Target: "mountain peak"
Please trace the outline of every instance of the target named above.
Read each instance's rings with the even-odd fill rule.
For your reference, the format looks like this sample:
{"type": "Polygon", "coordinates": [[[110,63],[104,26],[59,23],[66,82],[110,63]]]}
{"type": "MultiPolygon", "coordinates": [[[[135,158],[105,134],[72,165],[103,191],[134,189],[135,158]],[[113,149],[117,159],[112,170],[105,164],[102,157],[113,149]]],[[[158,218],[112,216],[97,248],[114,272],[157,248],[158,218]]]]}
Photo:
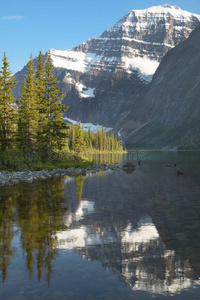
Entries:
{"type": "Polygon", "coordinates": [[[173,15],[182,14],[189,16],[190,15],[196,15],[196,14],[186,11],[182,10],[180,7],[167,4],[162,5],[154,6],[153,6],[146,9],[138,10],[133,9],[131,12],[140,12],[144,14],[147,12],[152,13],[168,13],[168,12],[173,15]]]}
{"type": "Polygon", "coordinates": [[[187,29],[189,34],[195,27],[193,26],[194,22],[194,19],[200,20],[200,15],[199,15],[182,10],[181,8],[176,6],[172,6],[168,4],[157,6],[153,6],[149,8],[140,10],[133,10],[128,13],[123,17],[116,23],[111,27],[104,32],[101,37],[106,37],[111,35],[109,34],[115,33],[118,37],[123,36],[124,32],[128,33],[132,33],[139,32],[147,30],[162,30],[161,26],[166,28],[166,32],[172,25],[176,26],[178,31],[178,26],[184,28],[187,22],[187,29]],[[191,22],[191,29],[189,26],[191,22]]]}

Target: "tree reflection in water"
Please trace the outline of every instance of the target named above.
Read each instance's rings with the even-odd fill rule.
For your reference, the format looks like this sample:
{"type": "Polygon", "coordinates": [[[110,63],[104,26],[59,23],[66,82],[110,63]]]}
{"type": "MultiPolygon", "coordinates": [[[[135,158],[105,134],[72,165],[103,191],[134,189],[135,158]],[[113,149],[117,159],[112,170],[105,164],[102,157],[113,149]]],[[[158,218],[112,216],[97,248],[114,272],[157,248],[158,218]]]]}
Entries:
{"type": "Polygon", "coordinates": [[[56,248],[57,246],[56,231],[63,230],[67,227],[63,223],[63,216],[66,211],[66,205],[64,201],[64,180],[53,179],[53,180],[35,182],[31,184],[23,184],[6,188],[7,187],[2,188],[4,192],[0,200],[1,209],[0,212],[0,220],[1,232],[0,241],[1,245],[0,252],[0,266],[2,273],[2,280],[5,281],[7,273],[7,268],[14,258],[15,249],[11,244],[15,233],[14,229],[16,225],[20,233],[20,240],[23,253],[29,273],[30,279],[32,278],[33,268],[37,264],[38,280],[40,280],[43,272],[45,272],[46,279],[49,285],[52,269],[52,260],[56,258],[57,252],[56,248]]]}
{"type": "Polygon", "coordinates": [[[14,228],[16,214],[15,213],[15,198],[11,197],[10,197],[9,193],[3,193],[5,194],[0,194],[0,269],[2,273],[2,282],[4,282],[6,278],[7,274],[7,270],[8,266],[12,263],[16,249],[13,245],[12,247],[12,241],[15,234],[15,226],[14,228]]]}

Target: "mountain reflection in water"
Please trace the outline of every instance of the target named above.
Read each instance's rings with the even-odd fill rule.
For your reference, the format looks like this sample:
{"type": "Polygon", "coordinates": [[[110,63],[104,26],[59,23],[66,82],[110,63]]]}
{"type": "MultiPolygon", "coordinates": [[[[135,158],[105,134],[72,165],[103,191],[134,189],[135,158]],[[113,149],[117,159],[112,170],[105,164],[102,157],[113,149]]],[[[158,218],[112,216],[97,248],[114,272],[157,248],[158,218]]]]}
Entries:
{"type": "Polygon", "coordinates": [[[83,221],[88,218],[88,214],[92,214],[95,221],[94,201],[90,201],[82,200],[74,213],[69,213],[66,217],[66,225],[69,226],[67,231],[58,232],[57,236],[59,243],[59,248],[67,250],[72,249],[77,253],[89,260],[100,260],[105,269],[111,269],[113,273],[118,275],[120,279],[126,282],[135,290],[140,290],[147,291],[158,294],[171,294],[179,292],[183,289],[191,287],[194,284],[200,284],[200,281],[194,279],[195,277],[187,259],[184,260],[177,256],[174,250],[167,249],[160,239],[159,234],[150,216],[142,217],[135,227],[131,222],[123,229],[118,230],[117,223],[112,225],[112,219],[110,225],[105,227],[102,219],[102,226],[98,228],[98,226],[94,228],[93,224],[87,224],[83,221]]]}
{"type": "MultiPolygon", "coordinates": [[[[176,178],[176,168],[166,168],[166,164],[162,162],[144,161],[131,175],[121,171],[110,171],[73,178],[53,179],[9,187],[2,187],[0,197],[0,227],[1,231],[0,242],[0,267],[2,280],[5,286],[10,267],[17,257],[20,248],[23,253],[23,259],[21,263],[25,263],[31,281],[36,268],[38,280],[46,281],[52,289],[51,280],[59,256],[67,258],[70,253],[75,253],[90,262],[100,262],[103,268],[110,271],[119,281],[127,285],[129,297],[133,297],[137,291],[148,293],[148,296],[165,297],[172,296],[176,298],[180,293],[182,298],[176,299],[186,299],[195,286],[196,300],[200,294],[199,286],[200,268],[200,205],[199,201],[200,187],[200,179],[198,175],[199,161],[181,162],[186,175],[176,178]],[[20,242],[15,243],[16,236],[20,242]],[[183,293],[187,293],[186,298],[183,293]]],[[[64,259],[63,262],[63,271],[68,272],[64,268],[64,259]]],[[[73,287],[73,276],[70,281],[73,287]]],[[[61,292],[63,287],[59,287],[61,292]]],[[[79,276],[78,272],[75,276],[79,276]]]]}

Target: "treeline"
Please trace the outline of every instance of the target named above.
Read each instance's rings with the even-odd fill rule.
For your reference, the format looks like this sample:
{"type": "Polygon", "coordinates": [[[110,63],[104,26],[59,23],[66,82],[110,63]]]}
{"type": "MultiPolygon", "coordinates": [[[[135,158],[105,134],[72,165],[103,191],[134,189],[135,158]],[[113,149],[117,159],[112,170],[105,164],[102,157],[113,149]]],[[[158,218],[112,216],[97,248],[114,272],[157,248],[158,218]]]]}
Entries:
{"type": "Polygon", "coordinates": [[[86,154],[89,152],[104,152],[123,151],[123,148],[122,141],[117,139],[117,137],[115,137],[113,133],[110,134],[105,132],[107,131],[102,127],[101,131],[98,127],[96,132],[92,131],[89,127],[88,131],[84,130],[84,127],[81,128],[81,124],[78,121],[76,125],[70,125],[69,128],[69,135],[67,139],[67,145],[70,150],[77,152],[82,152],[86,154]]]}

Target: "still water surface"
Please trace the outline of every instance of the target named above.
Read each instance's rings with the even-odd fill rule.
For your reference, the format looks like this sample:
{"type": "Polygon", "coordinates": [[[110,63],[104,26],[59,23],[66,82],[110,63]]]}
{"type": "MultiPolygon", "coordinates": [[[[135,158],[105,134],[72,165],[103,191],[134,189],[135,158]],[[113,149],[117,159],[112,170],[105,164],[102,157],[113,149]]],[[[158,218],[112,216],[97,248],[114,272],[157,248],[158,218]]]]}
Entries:
{"type": "Polygon", "coordinates": [[[102,172],[74,178],[51,179],[7,187],[0,187],[0,299],[21,300],[31,299],[35,300],[52,299],[114,299],[200,299],[200,152],[132,152],[128,156],[118,157],[96,157],[95,161],[104,161],[141,160],[141,164],[131,173],[127,173],[122,170],[102,172]],[[177,167],[186,174],[177,177],[177,167]]]}

